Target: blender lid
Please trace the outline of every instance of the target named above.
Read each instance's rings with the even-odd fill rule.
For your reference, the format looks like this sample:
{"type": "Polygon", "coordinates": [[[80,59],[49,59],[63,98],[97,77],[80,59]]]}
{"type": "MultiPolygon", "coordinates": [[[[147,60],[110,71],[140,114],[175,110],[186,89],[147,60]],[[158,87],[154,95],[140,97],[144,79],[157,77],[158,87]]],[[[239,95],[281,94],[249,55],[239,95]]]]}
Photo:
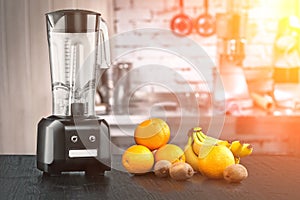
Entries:
{"type": "Polygon", "coordinates": [[[94,32],[99,30],[100,29],[99,25],[99,21],[101,16],[101,14],[93,11],[76,9],[67,9],[65,10],[59,10],[48,13],[46,13],[46,17],[48,25],[48,31],[54,32],[71,33],[79,33],[94,32]]]}

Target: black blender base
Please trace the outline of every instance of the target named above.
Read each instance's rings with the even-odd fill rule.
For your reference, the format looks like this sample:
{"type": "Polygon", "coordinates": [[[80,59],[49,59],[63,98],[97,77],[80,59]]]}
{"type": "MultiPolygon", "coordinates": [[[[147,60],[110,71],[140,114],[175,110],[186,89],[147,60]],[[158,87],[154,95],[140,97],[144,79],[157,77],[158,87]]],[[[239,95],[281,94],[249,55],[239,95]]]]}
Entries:
{"type": "Polygon", "coordinates": [[[111,167],[110,136],[109,127],[105,120],[97,118],[82,118],[76,119],[76,124],[74,118],[71,117],[67,118],[60,118],[56,116],[50,116],[41,120],[38,125],[37,159],[37,168],[49,175],[59,175],[65,172],[80,172],[84,171],[87,175],[103,175],[105,171],[109,171],[111,167]]]}

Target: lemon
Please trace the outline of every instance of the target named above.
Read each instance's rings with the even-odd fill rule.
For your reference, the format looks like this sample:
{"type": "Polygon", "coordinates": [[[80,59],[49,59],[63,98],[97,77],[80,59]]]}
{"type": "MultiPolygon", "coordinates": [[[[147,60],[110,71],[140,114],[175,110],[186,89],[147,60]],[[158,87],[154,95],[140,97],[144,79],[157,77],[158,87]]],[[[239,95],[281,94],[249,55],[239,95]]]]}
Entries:
{"type": "Polygon", "coordinates": [[[151,150],[155,150],[159,148],[168,143],[170,136],[170,129],[168,125],[164,120],[157,118],[152,118],[147,120],[146,120],[139,124],[136,128],[134,133],[134,137],[136,144],[141,145],[143,145],[147,147],[151,150]]]}
{"type": "Polygon", "coordinates": [[[125,151],[122,156],[122,163],[124,167],[129,173],[138,174],[142,174],[151,171],[154,164],[154,158],[153,154],[147,147],[140,145],[133,145],[126,150],[125,151]]]}
{"type": "Polygon", "coordinates": [[[181,162],[185,162],[185,158],[184,151],[178,146],[174,144],[166,144],[158,149],[155,154],[155,161],[157,162],[161,160],[167,160],[172,163],[181,162]]]}
{"type": "Polygon", "coordinates": [[[200,172],[204,175],[210,178],[216,179],[223,178],[223,172],[226,168],[227,167],[233,164],[235,164],[235,160],[233,155],[231,151],[225,146],[218,145],[216,146],[207,146],[200,149],[200,151],[198,161],[198,167],[200,172]]]}

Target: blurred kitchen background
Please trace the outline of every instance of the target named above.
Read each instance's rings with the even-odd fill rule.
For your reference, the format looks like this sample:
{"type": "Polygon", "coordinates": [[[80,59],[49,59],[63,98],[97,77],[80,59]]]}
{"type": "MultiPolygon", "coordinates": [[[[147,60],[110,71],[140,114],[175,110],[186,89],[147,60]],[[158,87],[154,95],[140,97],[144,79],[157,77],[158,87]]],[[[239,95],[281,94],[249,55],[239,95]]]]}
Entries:
{"type": "Polygon", "coordinates": [[[180,132],[197,125],[201,125],[205,131],[209,129],[213,112],[217,105],[211,100],[215,95],[216,74],[220,74],[225,91],[225,107],[220,109],[220,119],[225,115],[224,127],[221,119],[222,133],[221,138],[242,140],[253,144],[256,153],[265,153],[280,154],[299,153],[300,137],[300,56],[300,1],[293,0],[183,0],[183,9],[180,8],[180,0],[8,0],[0,0],[0,118],[0,153],[13,154],[34,154],[36,147],[36,126],[41,117],[50,115],[52,104],[50,71],[46,33],[45,13],[53,10],[74,8],[91,10],[102,13],[103,18],[107,21],[110,30],[113,65],[101,78],[97,91],[96,106],[97,113],[103,115],[111,125],[112,140],[117,146],[126,147],[133,142],[132,136],[135,125],[150,116],[162,117],[171,125],[173,142],[183,146],[186,141],[186,133],[180,132]],[[157,42],[162,49],[175,49],[186,48],[185,55],[191,60],[207,62],[207,55],[212,59],[201,70],[206,78],[198,76],[191,63],[169,52],[148,49],[141,43],[145,38],[157,42]],[[184,40],[178,34],[172,33],[170,24],[173,17],[182,12],[191,17],[192,27],[187,21],[176,30],[184,33],[188,39],[184,40]],[[152,74],[159,74],[153,82],[158,81],[160,84],[144,85],[146,71],[152,74]],[[207,54],[188,50],[194,44],[201,46],[207,54]],[[124,104],[124,98],[130,96],[130,104],[124,104]],[[128,93],[133,87],[135,92],[128,93]],[[189,90],[184,90],[188,84],[189,90]]]}

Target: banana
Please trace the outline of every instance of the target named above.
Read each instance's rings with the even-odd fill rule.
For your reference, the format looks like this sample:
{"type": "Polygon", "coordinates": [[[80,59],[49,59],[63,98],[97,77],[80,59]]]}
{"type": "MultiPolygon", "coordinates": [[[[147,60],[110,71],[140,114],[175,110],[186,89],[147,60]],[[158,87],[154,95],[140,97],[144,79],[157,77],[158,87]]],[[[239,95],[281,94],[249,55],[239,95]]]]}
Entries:
{"type": "Polygon", "coordinates": [[[188,139],[188,143],[186,145],[184,150],[185,158],[186,159],[185,162],[189,163],[195,171],[199,171],[198,166],[198,156],[194,153],[192,145],[193,141],[193,139],[191,135],[188,139]]]}
{"type": "Polygon", "coordinates": [[[236,140],[238,141],[233,141],[230,146],[229,148],[232,152],[235,157],[240,157],[239,155],[241,151],[243,146],[240,142],[241,141],[236,140]]]}
{"type": "Polygon", "coordinates": [[[250,155],[252,153],[253,149],[252,145],[247,143],[243,143],[243,144],[239,141],[233,141],[230,146],[231,147],[229,147],[232,152],[233,153],[235,157],[239,157],[240,158],[250,155]]]}
{"type": "Polygon", "coordinates": [[[194,131],[194,134],[195,132],[200,142],[204,142],[205,138],[206,140],[206,135],[201,132],[203,131],[194,131]]]}
{"type": "Polygon", "coordinates": [[[247,143],[244,143],[240,152],[239,157],[242,157],[240,158],[250,155],[252,153],[253,149],[252,145],[247,143]]]}
{"type": "Polygon", "coordinates": [[[201,142],[210,141],[208,142],[213,141],[217,139],[210,137],[206,135],[200,130],[203,130],[199,127],[197,127],[193,129],[193,133],[196,133],[198,140],[201,142]]]}
{"type": "Polygon", "coordinates": [[[201,142],[205,142],[205,140],[213,143],[221,142],[223,140],[220,140],[216,138],[209,136],[205,134],[201,131],[199,132],[197,132],[197,134],[201,142]]]}
{"type": "Polygon", "coordinates": [[[228,141],[224,140],[220,140],[210,136],[208,136],[201,131],[203,129],[199,127],[195,127],[197,128],[194,128],[194,132],[196,132],[198,137],[201,143],[202,142],[208,144],[216,144],[228,147],[230,146],[230,143],[228,141]]]}
{"type": "Polygon", "coordinates": [[[193,141],[192,148],[194,152],[198,157],[200,149],[201,148],[203,144],[199,139],[197,136],[197,133],[194,132],[193,135],[193,139],[194,139],[193,141]]]}
{"type": "Polygon", "coordinates": [[[197,132],[193,132],[192,135],[192,137],[193,141],[198,140],[196,141],[200,141],[197,135],[197,132]]]}
{"type": "Polygon", "coordinates": [[[198,133],[198,137],[200,138],[202,142],[209,137],[206,135],[201,131],[198,131],[200,132],[196,132],[198,133]]]}
{"type": "Polygon", "coordinates": [[[197,137],[198,133],[193,133],[196,134],[193,144],[193,149],[194,153],[199,157],[197,158],[202,158],[206,156],[209,153],[213,146],[218,145],[214,143],[216,142],[214,141],[205,140],[204,142],[201,142],[199,138],[197,137]]]}
{"type": "Polygon", "coordinates": [[[228,141],[219,140],[208,136],[207,135],[205,139],[203,139],[203,135],[205,135],[201,132],[193,132],[193,137],[194,141],[192,147],[193,145],[193,150],[197,156],[198,155],[199,155],[200,148],[204,145],[207,147],[207,146],[222,145],[227,146],[229,145],[228,141]]]}

